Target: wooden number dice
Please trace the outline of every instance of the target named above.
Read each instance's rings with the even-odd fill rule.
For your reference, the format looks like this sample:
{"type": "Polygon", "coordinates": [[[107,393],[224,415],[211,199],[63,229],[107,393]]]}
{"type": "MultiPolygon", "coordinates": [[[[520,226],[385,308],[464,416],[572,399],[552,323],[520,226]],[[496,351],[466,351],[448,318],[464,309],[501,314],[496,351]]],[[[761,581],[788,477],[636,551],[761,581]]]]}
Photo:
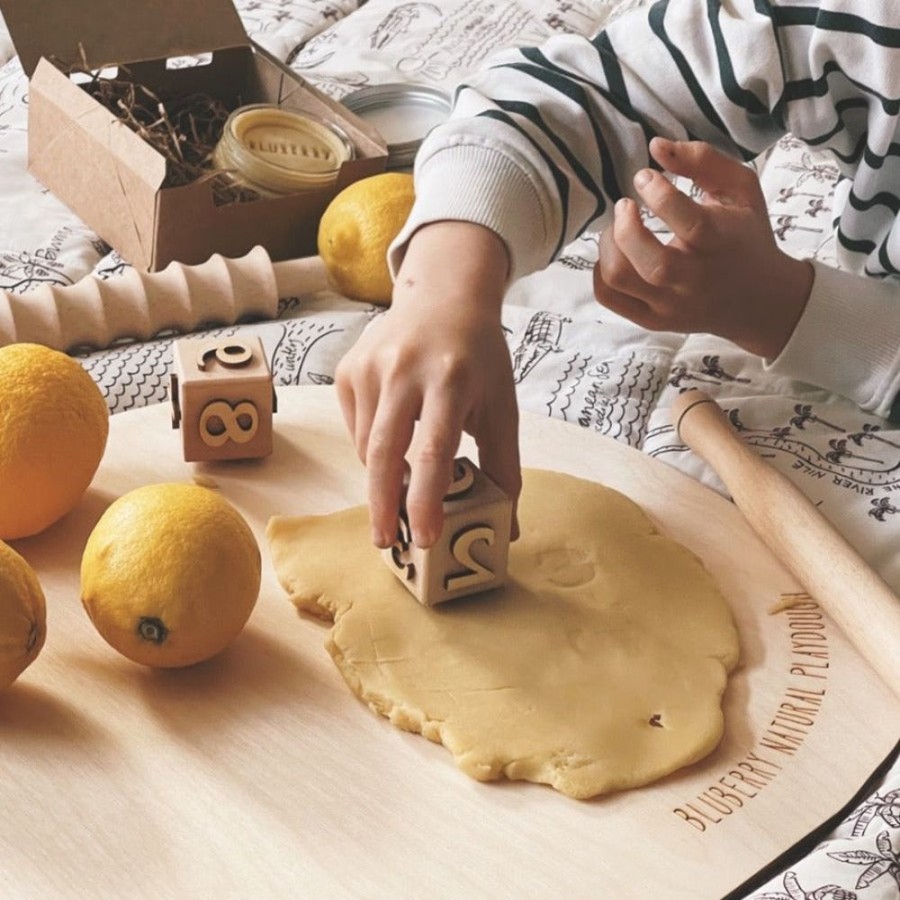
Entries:
{"type": "Polygon", "coordinates": [[[275,410],[275,398],[272,376],[261,340],[256,337],[235,338],[186,338],[173,341],[173,371],[171,383],[174,428],[181,428],[185,461],[229,460],[264,457],[272,453],[272,417],[275,410]]]}
{"type": "Polygon", "coordinates": [[[385,561],[403,583],[422,604],[429,606],[477,592],[500,586],[506,579],[512,509],[511,500],[469,459],[462,457],[454,462],[454,480],[444,500],[444,524],[441,538],[425,551],[413,545],[405,509],[401,513],[397,540],[391,548],[383,551],[385,561]]]}

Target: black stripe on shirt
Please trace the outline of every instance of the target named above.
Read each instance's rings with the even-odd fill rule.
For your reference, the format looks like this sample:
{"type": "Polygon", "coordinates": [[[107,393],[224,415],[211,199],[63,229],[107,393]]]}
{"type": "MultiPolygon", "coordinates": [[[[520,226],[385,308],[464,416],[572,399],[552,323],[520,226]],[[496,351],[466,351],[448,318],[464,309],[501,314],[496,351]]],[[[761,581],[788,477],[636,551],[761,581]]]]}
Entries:
{"type": "Polygon", "coordinates": [[[731,60],[728,47],[723,34],[719,17],[721,10],[720,0],[707,0],[707,15],[716,50],[719,72],[726,96],[738,107],[744,109],[751,115],[769,116],[770,112],[766,105],[751,91],[745,89],[738,83],[731,60]]]}
{"type": "MultiPolygon", "coordinates": [[[[812,98],[820,98],[829,94],[829,86],[828,81],[830,77],[837,74],[844,78],[860,92],[878,101],[886,115],[895,116],[900,112],[900,99],[886,97],[869,86],[850,77],[835,60],[827,60],[822,67],[822,74],[817,78],[807,78],[795,80],[785,84],[785,102],[790,102],[812,98]]],[[[860,98],[859,103],[865,102],[860,98]]]]}
{"type": "MultiPolygon", "coordinates": [[[[548,128],[535,105],[521,101],[512,101],[496,100],[497,105],[506,112],[528,120],[548,138],[567,162],[575,175],[588,189],[597,200],[595,211],[588,221],[592,221],[604,211],[606,205],[598,185],[590,173],[562,139],[548,128]]],[[[612,161],[599,133],[595,133],[603,163],[604,172],[612,167],[612,161]]],[[[519,125],[514,119],[510,119],[510,124],[535,146],[535,142],[519,125]]]]}
{"type": "Polygon", "coordinates": [[[841,32],[863,36],[882,46],[890,48],[900,48],[900,29],[876,24],[854,14],[824,10],[814,7],[803,7],[783,6],[772,9],[772,17],[777,26],[812,26],[821,30],[841,32]]]}
{"type": "Polygon", "coordinates": [[[690,64],[680,50],[675,45],[667,34],[664,21],[668,5],[668,0],[661,0],[649,9],[648,22],[652,31],[668,51],[700,111],[715,129],[728,138],[746,162],[756,157],[757,153],[738,144],[719,116],[694,75],[690,64]]]}

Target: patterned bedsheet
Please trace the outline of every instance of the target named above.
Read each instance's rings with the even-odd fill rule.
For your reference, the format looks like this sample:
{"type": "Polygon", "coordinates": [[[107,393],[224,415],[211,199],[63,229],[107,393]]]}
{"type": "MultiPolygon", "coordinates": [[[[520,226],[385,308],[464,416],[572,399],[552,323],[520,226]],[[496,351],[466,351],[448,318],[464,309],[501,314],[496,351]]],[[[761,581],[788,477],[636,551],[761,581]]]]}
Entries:
{"type": "MultiPolygon", "coordinates": [[[[703,335],[648,334],[594,304],[589,273],[596,257],[596,234],[586,233],[547,270],[519,281],[511,290],[503,313],[522,409],[562,419],[633,446],[723,492],[714,474],[679,442],[667,416],[671,398],[684,387],[703,387],[724,406],[743,437],[803,490],[897,590],[900,581],[900,431],[835,395],[767,373],[759,363],[725,342],[703,335]]],[[[237,6],[252,37],[334,99],[370,83],[409,80],[450,88],[486,57],[504,46],[536,43],[560,30],[593,33],[604,21],[642,0],[286,0],[239,0],[237,6]]],[[[25,294],[42,283],[71,284],[89,273],[114,279],[126,264],[26,172],[27,84],[7,33],[0,27],[0,288],[25,294]]],[[[900,895],[900,763],[896,762],[868,798],[813,847],[746,896],[754,900],[896,900],[900,895]]],[[[276,320],[239,327],[260,336],[269,353],[277,385],[330,383],[336,362],[380,310],[327,293],[282,299],[276,320]]],[[[777,238],[790,252],[832,261],[829,209],[837,172],[831,162],[786,138],[758,163],[777,238]]],[[[83,355],[81,362],[100,385],[113,413],[167,399],[171,340],[162,338],[83,355]]]]}

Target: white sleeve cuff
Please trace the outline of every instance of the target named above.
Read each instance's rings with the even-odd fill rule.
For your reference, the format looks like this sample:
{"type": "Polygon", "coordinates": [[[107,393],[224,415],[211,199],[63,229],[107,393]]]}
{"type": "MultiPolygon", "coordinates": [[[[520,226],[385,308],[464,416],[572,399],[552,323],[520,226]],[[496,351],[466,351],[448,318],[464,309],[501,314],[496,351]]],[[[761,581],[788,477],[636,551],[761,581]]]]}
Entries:
{"type": "Polygon", "coordinates": [[[813,287],[804,312],[779,357],[764,364],[769,371],[839,393],[851,399],[864,409],[886,418],[900,389],[900,280],[894,278],[876,279],[843,271],[817,261],[812,261],[815,272],[813,287]]]}
{"type": "Polygon", "coordinates": [[[560,214],[551,199],[544,196],[536,181],[529,178],[522,166],[481,139],[470,135],[431,143],[426,157],[417,159],[415,171],[415,202],[410,215],[400,233],[388,249],[388,260],[392,275],[396,277],[407,243],[416,230],[426,224],[446,220],[466,221],[482,225],[497,233],[507,246],[510,258],[510,282],[545,267],[551,262],[556,248],[554,244],[561,230],[560,214]]]}

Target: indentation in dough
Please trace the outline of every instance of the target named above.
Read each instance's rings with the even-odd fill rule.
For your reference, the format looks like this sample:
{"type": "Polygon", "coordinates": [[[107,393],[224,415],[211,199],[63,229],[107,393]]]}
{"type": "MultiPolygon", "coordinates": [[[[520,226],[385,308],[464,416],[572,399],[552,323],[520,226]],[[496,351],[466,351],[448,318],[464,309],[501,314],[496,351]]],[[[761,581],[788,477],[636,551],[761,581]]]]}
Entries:
{"type": "Polygon", "coordinates": [[[582,549],[565,547],[541,552],[538,557],[538,564],[540,569],[551,583],[560,587],[573,588],[588,584],[595,576],[595,569],[593,564],[582,549]]]}

